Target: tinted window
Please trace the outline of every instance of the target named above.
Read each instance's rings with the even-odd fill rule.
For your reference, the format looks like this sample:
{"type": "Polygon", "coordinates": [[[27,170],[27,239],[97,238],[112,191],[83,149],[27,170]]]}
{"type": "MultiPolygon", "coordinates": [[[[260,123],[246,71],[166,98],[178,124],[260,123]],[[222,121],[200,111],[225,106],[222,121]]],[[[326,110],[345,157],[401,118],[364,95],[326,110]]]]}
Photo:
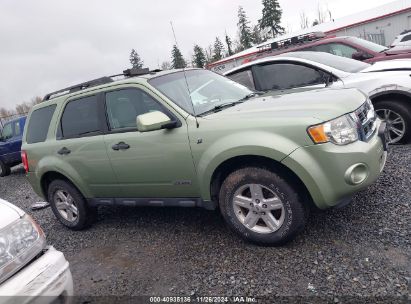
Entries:
{"type": "Polygon", "coordinates": [[[266,91],[267,90],[286,89],[319,84],[324,82],[321,73],[311,68],[305,66],[292,64],[279,63],[275,64],[255,65],[255,77],[256,83],[258,83],[260,87],[259,89],[266,91]]]}
{"type": "Polygon", "coordinates": [[[251,89],[255,90],[255,87],[253,78],[251,70],[247,69],[245,70],[243,70],[235,72],[232,74],[228,75],[229,78],[251,89]]]}
{"type": "Polygon", "coordinates": [[[61,121],[61,132],[63,138],[78,137],[84,135],[92,135],[100,131],[99,124],[97,104],[97,96],[90,96],[72,101],[71,101],[66,105],[61,121]]]}
{"type": "Polygon", "coordinates": [[[292,57],[301,58],[309,60],[326,65],[339,70],[346,72],[358,72],[370,66],[370,64],[355,60],[347,58],[336,56],[329,54],[320,53],[316,52],[296,52],[292,53],[288,53],[286,57],[292,57]]]}
{"type": "Polygon", "coordinates": [[[12,123],[9,123],[5,125],[2,131],[2,138],[5,140],[12,138],[13,136],[12,123]]]}
{"type": "Polygon", "coordinates": [[[401,42],[410,41],[411,39],[411,33],[410,35],[404,36],[401,41],[401,42]]]}
{"type": "Polygon", "coordinates": [[[114,91],[106,93],[106,100],[107,116],[109,121],[110,129],[112,130],[126,128],[136,128],[136,116],[153,111],[161,111],[167,114],[156,100],[142,90],[134,89],[125,89],[123,90],[114,91]]]}
{"type": "Polygon", "coordinates": [[[35,110],[31,115],[29,123],[27,129],[27,143],[31,143],[44,142],[46,139],[50,123],[56,107],[56,105],[52,105],[35,110]]]}

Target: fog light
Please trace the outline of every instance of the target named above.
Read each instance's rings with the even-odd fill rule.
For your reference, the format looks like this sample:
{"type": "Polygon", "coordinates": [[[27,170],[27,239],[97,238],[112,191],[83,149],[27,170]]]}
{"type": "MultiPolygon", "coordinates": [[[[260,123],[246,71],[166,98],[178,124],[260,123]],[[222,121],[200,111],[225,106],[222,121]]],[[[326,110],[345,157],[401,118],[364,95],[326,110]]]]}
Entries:
{"type": "Polygon", "coordinates": [[[350,166],[345,173],[345,180],[348,184],[352,185],[356,185],[360,184],[365,181],[368,176],[368,169],[366,165],[361,163],[350,166]]]}

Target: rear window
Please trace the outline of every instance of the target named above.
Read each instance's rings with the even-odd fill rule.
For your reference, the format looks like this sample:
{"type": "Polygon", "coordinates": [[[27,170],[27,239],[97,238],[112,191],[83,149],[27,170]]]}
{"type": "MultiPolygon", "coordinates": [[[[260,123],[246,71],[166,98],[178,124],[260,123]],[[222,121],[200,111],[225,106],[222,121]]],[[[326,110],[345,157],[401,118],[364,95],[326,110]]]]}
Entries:
{"type": "Polygon", "coordinates": [[[97,96],[89,96],[87,97],[71,101],[66,105],[64,112],[61,119],[61,134],[63,138],[70,138],[77,137],[94,135],[100,132],[97,103],[97,96]]]}
{"type": "Polygon", "coordinates": [[[26,142],[29,144],[33,143],[44,142],[46,139],[50,123],[56,107],[56,105],[49,105],[51,106],[44,107],[33,111],[31,115],[27,130],[26,142]]]}

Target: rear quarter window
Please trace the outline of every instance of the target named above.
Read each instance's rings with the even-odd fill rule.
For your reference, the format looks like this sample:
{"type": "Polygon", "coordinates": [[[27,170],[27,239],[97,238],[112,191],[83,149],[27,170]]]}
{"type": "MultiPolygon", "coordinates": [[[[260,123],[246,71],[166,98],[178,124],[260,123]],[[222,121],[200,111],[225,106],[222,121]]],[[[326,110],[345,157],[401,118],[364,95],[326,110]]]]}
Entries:
{"type": "Polygon", "coordinates": [[[44,142],[46,139],[52,117],[55,111],[56,105],[51,105],[33,111],[30,117],[30,120],[28,124],[27,129],[26,142],[29,144],[41,142],[44,142]]]}

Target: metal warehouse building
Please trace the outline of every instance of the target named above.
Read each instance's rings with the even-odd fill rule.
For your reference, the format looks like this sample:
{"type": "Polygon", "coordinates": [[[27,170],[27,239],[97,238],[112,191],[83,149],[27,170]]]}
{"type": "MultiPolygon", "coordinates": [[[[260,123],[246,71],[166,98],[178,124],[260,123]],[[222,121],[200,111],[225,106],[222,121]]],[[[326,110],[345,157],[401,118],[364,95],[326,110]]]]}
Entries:
{"type": "Polygon", "coordinates": [[[319,31],[338,36],[344,36],[346,35],[359,37],[368,40],[384,45],[389,46],[398,34],[405,30],[411,30],[411,0],[398,0],[393,2],[365,11],[329,22],[304,30],[310,32],[319,31]]]}

